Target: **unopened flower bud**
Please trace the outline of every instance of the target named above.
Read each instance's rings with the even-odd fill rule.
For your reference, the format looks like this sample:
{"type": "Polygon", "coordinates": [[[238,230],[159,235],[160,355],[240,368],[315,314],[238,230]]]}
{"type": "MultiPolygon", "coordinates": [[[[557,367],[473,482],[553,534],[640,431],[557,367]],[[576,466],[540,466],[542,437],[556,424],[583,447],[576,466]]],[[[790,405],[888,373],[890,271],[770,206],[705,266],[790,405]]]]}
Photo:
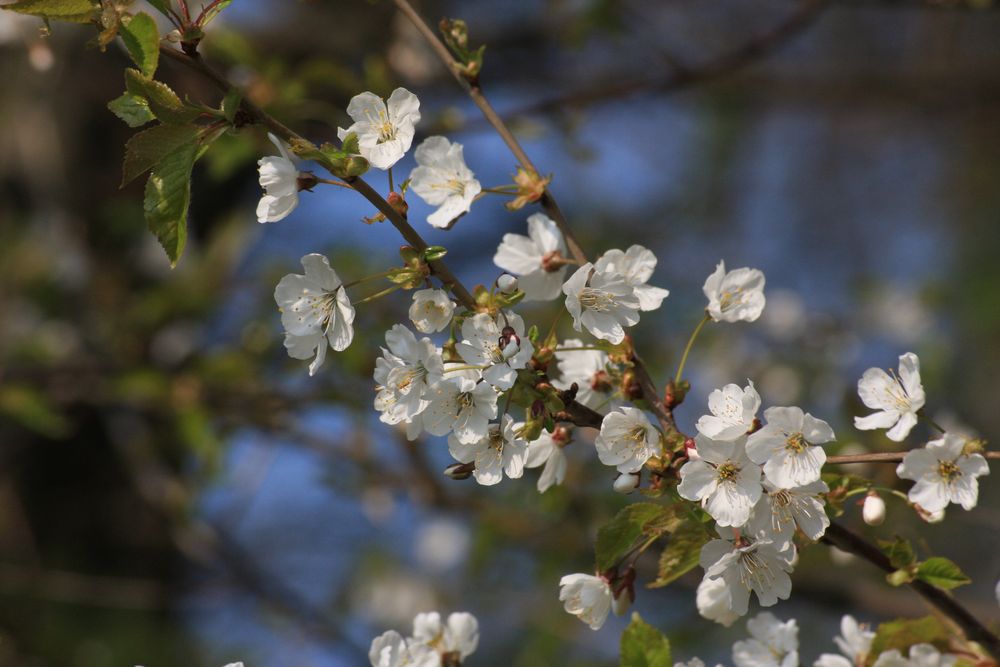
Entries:
{"type": "Polygon", "coordinates": [[[603,370],[599,370],[592,375],[590,385],[591,385],[591,389],[597,392],[606,393],[612,390],[611,380],[609,374],[603,370]]]}
{"type": "Polygon", "coordinates": [[[622,473],[614,480],[613,489],[617,492],[623,494],[630,494],[636,490],[639,486],[641,481],[641,473],[622,473]]]}
{"type": "Polygon", "coordinates": [[[928,512],[923,516],[924,520],[928,523],[938,523],[942,521],[945,517],[945,509],[941,509],[933,512],[928,512]]]}
{"type": "Polygon", "coordinates": [[[520,340],[513,328],[509,326],[505,326],[501,332],[501,336],[498,340],[498,345],[501,349],[504,359],[509,359],[518,353],[520,346],[520,340]]]}
{"type": "Polygon", "coordinates": [[[700,460],[701,457],[697,450],[695,440],[689,437],[685,439],[684,444],[685,452],[689,460],[700,460]]]}
{"type": "Polygon", "coordinates": [[[862,510],[862,515],[863,519],[868,525],[875,526],[881,525],[885,521],[886,507],[884,500],[874,491],[869,491],[864,500],[862,510]]]}
{"type": "Polygon", "coordinates": [[[628,399],[635,400],[642,398],[643,396],[642,388],[634,372],[629,371],[624,374],[621,387],[623,395],[628,399]]]}
{"type": "Polygon", "coordinates": [[[447,466],[443,472],[445,476],[455,480],[464,480],[469,478],[472,474],[475,468],[474,463],[456,463],[447,466]]]}
{"type": "Polygon", "coordinates": [[[399,194],[395,192],[390,192],[387,197],[386,200],[396,212],[405,217],[408,211],[408,205],[404,198],[399,194]]]}
{"type": "Polygon", "coordinates": [[[517,278],[509,274],[505,273],[499,276],[496,281],[497,288],[504,294],[511,294],[518,290],[518,283],[517,278]]]}
{"type": "Polygon", "coordinates": [[[552,432],[551,436],[552,440],[558,445],[563,446],[569,443],[571,439],[571,433],[570,429],[564,426],[559,426],[552,432]]]}

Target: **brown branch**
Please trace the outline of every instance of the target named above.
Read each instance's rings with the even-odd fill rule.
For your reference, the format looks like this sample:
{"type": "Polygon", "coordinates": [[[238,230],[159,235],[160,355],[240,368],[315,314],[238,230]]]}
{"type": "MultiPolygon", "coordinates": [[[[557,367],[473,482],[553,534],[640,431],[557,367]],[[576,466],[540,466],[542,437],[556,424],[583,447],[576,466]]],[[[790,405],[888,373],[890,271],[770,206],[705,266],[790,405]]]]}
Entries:
{"type": "MultiPolygon", "coordinates": [[[[875,453],[852,455],[827,456],[826,463],[833,464],[846,464],[875,462],[880,463],[892,463],[901,462],[907,452],[891,452],[887,453],[875,453]]],[[[987,451],[979,453],[987,459],[1000,459],[1000,451],[987,451]]]]}
{"type": "MultiPolygon", "coordinates": [[[[996,658],[1000,658],[1000,638],[991,632],[966,609],[948,593],[920,580],[916,580],[908,584],[931,605],[956,623],[965,633],[970,640],[978,642],[985,649],[996,658]]],[[[897,569],[891,565],[889,558],[874,545],[855,533],[837,523],[831,523],[821,540],[842,550],[856,555],[868,561],[889,574],[897,569]]]]}
{"type": "Polygon", "coordinates": [[[806,0],[776,25],[763,33],[751,37],[747,41],[701,65],[688,67],[674,61],[672,71],[665,76],[624,81],[598,87],[592,87],[559,95],[511,111],[506,115],[514,117],[550,113],[610,100],[618,100],[645,91],[672,92],[732,74],[773,52],[811,24],[825,8],[831,4],[830,0],[806,0]]]}
{"type": "MultiPolygon", "coordinates": [[[[522,167],[531,172],[540,173],[509,128],[485,96],[479,82],[470,82],[463,74],[460,66],[445,45],[407,0],[394,0],[396,6],[414,25],[462,88],[466,91],[486,119],[503,140],[522,167]]],[[[587,257],[572,232],[564,215],[550,191],[546,190],[540,201],[543,208],[556,223],[564,237],[568,248],[575,261],[585,265],[587,257]]]]}
{"type": "Polygon", "coordinates": [[[635,373],[645,399],[656,416],[659,423],[666,433],[677,431],[675,422],[672,412],[665,404],[661,398],[659,392],[644,363],[637,353],[633,351],[631,359],[635,373]]]}

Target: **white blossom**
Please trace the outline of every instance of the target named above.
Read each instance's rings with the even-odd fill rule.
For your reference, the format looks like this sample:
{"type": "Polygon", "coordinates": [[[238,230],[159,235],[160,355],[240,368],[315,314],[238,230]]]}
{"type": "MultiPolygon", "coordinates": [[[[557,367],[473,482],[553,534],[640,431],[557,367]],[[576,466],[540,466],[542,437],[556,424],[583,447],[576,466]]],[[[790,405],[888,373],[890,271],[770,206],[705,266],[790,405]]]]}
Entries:
{"type": "Polygon", "coordinates": [[[325,359],[327,344],[336,351],[342,351],[350,345],[354,336],[353,324],[355,313],[341,281],[325,256],[310,253],[301,259],[304,275],[290,274],[283,277],[276,287],[274,297],[282,313],[282,323],[286,331],[284,344],[290,356],[296,359],[314,358],[309,367],[310,375],[314,375],[325,359]]]}
{"type": "Polygon", "coordinates": [[[573,318],[574,330],[581,331],[583,326],[596,337],[618,345],[625,338],[624,326],[634,326],[639,320],[639,299],[635,296],[633,287],[627,283],[622,275],[608,267],[600,271],[596,270],[593,264],[587,263],[580,267],[562,286],[562,291],[566,295],[565,306],[573,318]]]}
{"type": "Polygon", "coordinates": [[[794,619],[782,622],[769,612],[763,612],[748,621],[747,628],[751,636],[750,639],[737,641],[733,646],[732,657],[736,667],[798,667],[798,628],[794,619]]]}
{"type": "MultiPolygon", "coordinates": [[[[406,640],[397,632],[392,629],[373,639],[369,652],[369,659],[372,667],[417,667],[417,663],[406,640]]],[[[425,664],[430,667],[425,661],[420,663],[420,667],[425,664]]]]}
{"type": "Polygon", "coordinates": [[[524,300],[529,301],[553,300],[559,296],[566,271],[566,265],[563,260],[567,250],[563,236],[555,222],[542,213],[536,213],[527,218],[528,236],[510,233],[504,235],[493,260],[498,267],[520,277],[518,283],[525,295],[524,300]]]}
{"type": "Polygon", "coordinates": [[[434,667],[442,664],[444,656],[452,656],[462,661],[477,649],[479,640],[479,628],[477,619],[471,614],[466,612],[453,612],[443,624],[439,612],[419,613],[414,619],[412,636],[409,643],[411,647],[428,647],[436,653],[437,661],[433,663],[434,667]]]}
{"type": "Polygon", "coordinates": [[[680,468],[681,481],[677,488],[679,495],[687,500],[700,501],[702,506],[716,521],[719,526],[741,526],[746,523],[754,506],[762,495],[761,470],[747,458],[745,449],[746,437],[731,441],[716,441],[699,434],[695,438],[699,460],[690,460],[680,468]]]}
{"type": "Polygon", "coordinates": [[[559,600],[563,602],[565,610],[589,625],[592,630],[597,630],[602,627],[612,606],[612,592],[608,581],[601,577],[580,573],[576,573],[561,577],[559,600]]]}
{"type": "Polygon", "coordinates": [[[696,604],[699,614],[703,617],[728,627],[741,616],[733,612],[730,592],[727,583],[721,578],[710,578],[706,576],[701,581],[696,592],[696,604]]]}
{"type": "Polygon", "coordinates": [[[668,290],[652,286],[647,284],[653,273],[657,263],[657,259],[653,252],[640,245],[632,245],[625,253],[616,248],[605,252],[595,264],[595,270],[602,272],[608,271],[622,276],[627,284],[632,285],[634,296],[638,299],[640,311],[649,311],[657,309],[661,306],[662,302],[669,294],[668,290]]]}
{"type": "Polygon", "coordinates": [[[410,189],[430,205],[439,207],[436,211],[427,217],[427,222],[435,227],[446,228],[455,219],[468,212],[474,199],[481,191],[481,186],[464,161],[462,144],[452,143],[444,136],[433,136],[427,138],[416,148],[414,156],[418,165],[410,174],[410,189]]]}
{"type": "Polygon", "coordinates": [[[507,273],[503,273],[496,279],[496,285],[502,294],[507,294],[507,295],[515,293],[518,289],[519,283],[516,277],[507,273]]]}
{"type": "Polygon", "coordinates": [[[925,393],[920,379],[919,360],[914,353],[905,353],[899,357],[898,375],[878,368],[868,368],[858,383],[858,393],[865,406],[879,411],[864,417],[855,417],[854,424],[859,430],[889,429],[886,435],[891,440],[899,442],[905,439],[918,420],[918,412],[925,404],[925,393]]]}
{"type": "Polygon", "coordinates": [[[835,436],[831,427],[824,421],[816,418],[796,407],[771,407],[764,411],[765,424],[761,429],[749,436],[746,449],[750,460],[762,465],[766,478],[779,488],[788,488],[807,484],[820,479],[821,468],[826,460],[825,451],[817,445],[834,440],[835,436]]]}
{"type": "Polygon", "coordinates": [[[734,440],[747,433],[752,428],[761,403],[761,398],[752,381],[748,381],[747,387],[741,389],[737,384],[727,384],[721,389],[716,389],[709,394],[708,405],[711,414],[700,417],[696,425],[697,430],[704,435],[715,440],[734,440]]]}
{"type": "Polygon", "coordinates": [[[430,434],[440,436],[453,432],[454,436],[460,443],[471,444],[480,441],[488,435],[489,421],[497,416],[497,393],[487,382],[480,382],[471,371],[463,371],[465,376],[452,377],[453,373],[448,373],[445,380],[437,383],[425,394],[427,404],[421,415],[423,427],[430,434]]]}
{"type": "MultiPolygon", "coordinates": [[[[544,466],[537,483],[538,492],[543,493],[554,485],[562,484],[565,479],[567,464],[567,459],[562,447],[567,444],[555,436],[566,432],[563,428],[551,434],[543,430],[537,439],[528,443],[527,457],[525,465],[528,469],[544,466]]],[[[514,426],[516,432],[525,425],[521,423],[514,426]]]]}
{"type": "Polygon", "coordinates": [[[448,439],[449,451],[454,458],[461,463],[475,463],[473,476],[480,485],[493,485],[499,483],[505,474],[509,479],[521,478],[527,457],[527,443],[517,438],[513,430],[513,421],[510,415],[504,415],[502,425],[497,423],[490,424],[485,437],[473,443],[461,443],[453,433],[448,439]]]}
{"type": "Polygon", "coordinates": [[[865,523],[869,525],[876,526],[880,525],[884,522],[886,513],[886,505],[884,500],[874,491],[870,491],[865,497],[862,508],[862,517],[865,523]]]}
{"type": "Polygon", "coordinates": [[[639,471],[649,458],[660,452],[660,433],[652,425],[641,409],[626,406],[618,408],[606,415],[602,421],[599,435],[595,438],[595,446],[600,460],[604,465],[615,466],[620,473],[633,473],[639,471]]]}
{"type": "Polygon", "coordinates": [[[380,421],[388,424],[409,423],[425,409],[428,403],[425,396],[429,387],[441,381],[443,372],[443,363],[440,350],[426,337],[418,341],[413,333],[402,325],[396,324],[386,333],[385,338],[388,349],[382,347],[382,356],[376,360],[374,379],[377,385],[374,408],[381,413],[380,421]]]}
{"type": "Polygon", "coordinates": [[[779,488],[764,480],[764,492],[755,506],[747,526],[751,533],[757,535],[763,534],[777,546],[791,544],[796,528],[800,529],[811,541],[819,540],[828,528],[830,521],[824,509],[824,502],[821,495],[830,491],[825,482],[818,480],[805,485],[791,488],[779,488]]]}
{"type": "Polygon", "coordinates": [[[392,93],[387,102],[371,92],[365,92],[352,97],[346,112],[355,122],[347,129],[338,128],[338,136],[342,141],[350,133],[356,133],[361,155],[374,167],[385,170],[393,166],[410,148],[415,132],[414,126],[420,120],[419,101],[415,95],[404,88],[397,88],[392,93]]]}
{"type": "Polygon", "coordinates": [[[613,481],[613,490],[624,495],[629,495],[639,488],[641,481],[641,473],[622,473],[613,481]]]}
{"type": "Polygon", "coordinates": [[[841,635],[833,638],[843,655],[823,653],[814,663],[814,667],[864,667],[876,632],[868,630],[866,625],[860,625],[851,615],[844,615],[841,621],[841,635]]]}
{"type": "Polygon", "coordinates": [[[278,148],[281,156],[265,156],[258,161],[260,186],[266,191],[260,200],[256,210],[258,222],[263,223],[280,221],[289,215],[298,205],[298,180],[299,172],[284,144],[278,137],[269,132],[268,137],[278,148]]]}
{"type": "Polygon", "coordinates": [[[765,304],[765,297],[763,291],[765,283],[765,276],[759,269],[741,268],[726,273],[724,261],[720,261],[714,273],[709,276],[703,287],[703,291],[709,302],[707,311],[712,320],[731,322],[741,321],[753,322],[762,314],[765,304]]]}
{"type": "MultiPolygon", "coordinates": [[[[574,382],[578,388],[575,400],[583,405],[599,411],[609,408],[613,409],[621,404],[619,400],[612,398],[610,378],[606,370],[609,358],[605,351],[598,349],[580,349],[558,350],[554,353],[560,378],[553,381],[553,385],[562,390],[568,390],[574,382]]],[[[583,348],[588,347],[581,339],[564,339],[560,347],[571,348],[583,348]]]]}
{"type": "MultiPolygon", "coordinates": [[[[678,662],[674,663],[674,667],[706,667],[704,661],[697,657],[694,657],[686,662],[678,662]]],[[[723,667],[722,665],[718,665],[715,667],[723,667]]]]}
{"type": "Polygon", "coordinates": [[[900,478],[917,481],[908,493],[909,500],[931,514],[943,510],[950,503],[960,504],[965,510],[971,510],[978,502],[978,484],[977,477],[989,474],[989,469],[985,458],[979,453],[963,453],[968,441],[959,435],[945,434],[938,439],[928,442],[926,446],[907,452],[895,471],[900,478]]]}
{"type": "Polygon", "coordinates": [[[903,657],[897,649],[886,651],[880,654],[873,667],[953,667],[958,661],[957,656],[946,654],[942,655],[932,644],[922,643],[910,646],[908,659],[903,657]]]}
{"type": "Polygon", "coordinates": [[[423,333],[432,333],[442,331],[450,324],[455,308],[455,304],[449,297],[447,292],[442,289],[429,289],[416,290],[411,298],[413,302],[409,309],[409,317],[417,330],[423,333]]]}
{"type": "Polygon", "coordinates": [[[462,327],[463,341],[457,345],[457,352],[468,364],[483,367],[483,378],[497,389],[506,390],[513,386],[517,375],[516,371],[525,367],[535,351],[530,340],[526,337],[522,318],[513,312],[503,311],[496,318],[486,313],[478,313],[464,320],[462,327]]]}
{"type": "Polygon", "coordinates": [[[772,606],[780,599],[788,599],[791,592],[791,580],[788,574],[793,569],[790,560],[793,554],[791,549],[780,550],[772,543],[766,540],[748,540],[744,538],[737,543],[729,539],[714,539],[703,547],[700,556],[700,562],[708,578],[721,578],[729,590],[731,611],[741,616],[747,613],[750,591],[755,593],[761,606],[772,606]]]}

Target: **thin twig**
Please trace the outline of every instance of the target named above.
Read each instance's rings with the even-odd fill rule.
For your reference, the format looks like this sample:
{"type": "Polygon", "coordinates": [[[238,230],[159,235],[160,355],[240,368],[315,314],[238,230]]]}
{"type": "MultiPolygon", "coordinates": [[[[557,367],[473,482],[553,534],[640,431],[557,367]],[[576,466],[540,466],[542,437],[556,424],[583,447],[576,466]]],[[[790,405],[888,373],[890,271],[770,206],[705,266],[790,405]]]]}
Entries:
{"type": "MultiPolygon", "coordinates": [[[[872,453],[852,455],[827,456],[826,463],[833,464],[876,463],[894,463],[901,462],[907,452],[890,452],[886,453],[872,453]]],[[[985,452],[979,452],[987,459],[1000,459],[1000,451],[987,451],[985,452]]]]}
{"type": "MultiPolygon", "coordinates": [[[[516,159],[524,169],[537,174],[540,173],[509,128],[484,95],[481,86],[478,82],[472,83],[463,74],[461,68],[446,46],[407,0],[394,0],[396,6],[414,25],[459,84],[469,95],[486,119],[506,144],[516,159]]],[[[550,191],[546,190],[539,202],[556,223],[563,235],[570,253],[577,262],[584,264],[588,261],[585,253],[573,234],[564,215],[550,191]]]]}

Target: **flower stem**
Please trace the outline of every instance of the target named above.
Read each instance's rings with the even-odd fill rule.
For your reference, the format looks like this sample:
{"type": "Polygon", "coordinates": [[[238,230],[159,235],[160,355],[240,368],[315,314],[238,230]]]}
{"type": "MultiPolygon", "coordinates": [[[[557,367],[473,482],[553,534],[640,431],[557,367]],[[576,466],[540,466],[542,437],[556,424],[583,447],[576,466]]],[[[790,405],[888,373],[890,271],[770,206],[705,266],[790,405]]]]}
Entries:
{"type": "Polygon", "coordinates": [[[683,371],[690,352],[694,343],[705,324],[712,319],[707,313],[693,331],[687,343],[678,366],[674,381],[675,385],[681,382],[683,371]]]}
{"type": "Polygon", "coordinates": [[[929,424],[931,427],[935,429],[942,434],[946,433],[945,429],[941,426],[934,420],[925,413],[923,409],[922,409],[917,412],[919,417],[929,424]]]}
{"type": "Polygon", "coordinates": [[[496,188],[482,188],[480,192],[499,194],[514,196],[517,193],[507,190],[501,189],[501,187],[496,188]]]}
{"type": "Polygon", "coordinates": [[[345,289],[373,280],[385,277],[398,270],[394,268],[383,272],[366,276],[342,285],[345,289]]]}
{"type": "Polygon", "coordinates": [[[455,367],[448,368],[443,370],[443,373],[455,372],[469,370],[481,370],[487,367],[484,366],[470,365],[463,365],[455,367]]]}
{"type": "Polygon", "coordinates": [[[554,352],[577,351],[600,351],[604,349],[597,346],[582,346],[580,347],[558,347],[553,350],[554,352]]]}
{"type": "Polygon", "coordinates": [[[401,285],[393,285],[381,291],[364,298],[358,301],[352,303],[356,306],[380,298],[400,289],[401,289],[401,285]]]}
{"type": "Polygon", "coordinates": [[[394,184],[392,168],[390,166],[387,170],[389,193],[394,192],[394,184]]]}
{"type": "Polygon", "coordinates": [[[316,178],[317,182],[324,184],[331,185],[352,190],[355,189],[348,184],[341,181],[334,180],[322,178],[316,178]]]}

